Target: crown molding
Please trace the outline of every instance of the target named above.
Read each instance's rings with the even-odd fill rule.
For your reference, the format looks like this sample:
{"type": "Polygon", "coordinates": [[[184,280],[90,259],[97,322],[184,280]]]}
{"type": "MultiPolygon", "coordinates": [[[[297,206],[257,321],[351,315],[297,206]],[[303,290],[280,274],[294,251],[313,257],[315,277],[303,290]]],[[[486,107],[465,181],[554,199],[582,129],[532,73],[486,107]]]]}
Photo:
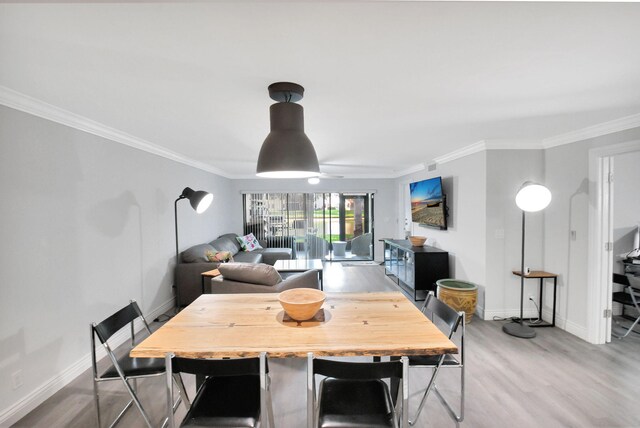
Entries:
{"type": "Polygon", "coordinates": [[[194,160],[145,140],[131,135],[98,122],[60,108],[6,87],[0,85],[0,104],[48,120],[113,141],[127,146],[159,156],[205,171],[227,178],[233,178],[231,175],[219,169],[198,161],[194,160]]]}
{"type": "Polygon", "coordinates": [[[460,149],[456,150],[444,155],[433,159],[436,164],[442,164],[471,155],[486,150],[486,145],[485,141],[479,141],[479,142],[466,146],[460,149]]]}
{"type": "Polygon", "coordinates": [[[500,140],[484,140],[486,150],[539,150],[543,149],[542,142],[538,139],[502,139],[500,140]]]}
{"type": "Polygon", "coordinates": [[[546,138],[541,141],[544,149],[555,147],[576,142],[609,134],[626,130],[631,129],[636,127],[640,127],[640,113],[639,113],[595,125],[546,138]]]}
{"type": "Polygon", "coordinates": [[[410,174],[424,170],[427,166],[423,163],[419,163],[421,164],[414,165],[409,167],[402,170],[397,171],[389,178],[396,178],[410,174]]]}

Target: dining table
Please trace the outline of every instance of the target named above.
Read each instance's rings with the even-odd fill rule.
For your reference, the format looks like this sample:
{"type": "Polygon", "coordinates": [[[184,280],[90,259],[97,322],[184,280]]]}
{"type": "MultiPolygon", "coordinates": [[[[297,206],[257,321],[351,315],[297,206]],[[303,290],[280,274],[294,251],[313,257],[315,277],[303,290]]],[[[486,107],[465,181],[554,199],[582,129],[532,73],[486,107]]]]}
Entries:
{"type": "Polygon", "coordinates": [[[276,293],[233,294],[203,294],[130,351],[130,356],[140,358],[164,358],[167,353],[173,353],[176,357],[207,359],[257,357],[262,352],[266,352],[269,358],[307,358],[310,352],[315,356],[346,357],[361,356],[384,357],[396,357],[418,355],[437,355],[458,353],[456,345],[445,335],[411,302],[400,292],[325,292],[326,298],[320,310],[311,320],[297,321],[289,318],[280,304],[276,293]]]}

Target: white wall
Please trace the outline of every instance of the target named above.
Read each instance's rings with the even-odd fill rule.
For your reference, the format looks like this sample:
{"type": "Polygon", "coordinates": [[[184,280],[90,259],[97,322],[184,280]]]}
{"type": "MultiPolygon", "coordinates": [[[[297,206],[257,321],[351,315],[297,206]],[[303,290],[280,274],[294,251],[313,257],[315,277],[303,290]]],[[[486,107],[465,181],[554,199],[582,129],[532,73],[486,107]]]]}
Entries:
{"type": "Polygon", "coordinates": [[[375,260],[383,261],[383,246],[379,239],[392,237],[396,237],[397,222],[396,197],[396,190],[393,179],[348,179],[322,179],[318,185],[309,185],[306,179],[291,180],[275,179],[252,179],[232,180],[232,187],[233,203],[230,208],[234,224],[232,232],[242,233],[242,192],[301,192],[305,193],[328,192],[375,192],[374,212],[375,232],[374,242],[375,248],[375,260]]]}
{"type": "MultiPolygon", "coordinates": [[[[520,278],[512,274],[512,270],[521,270],[522,230],[522,211],[515,205],[515,197],[521,185],[526,181],[532,181],[544,184],[544,150],[488,150],[487,155],[486,216],[486,281],[487,293],[485,301],[485,319],[496,317],[520,316],[520,278]]],[[[543,228],[544,212],[526,213],[525,264],[533,270],[545,270],[543,262],[543,228]]],[[[536,308],[527,298],[533,294],[538,301],[538,289],[537,280],[526,280],[524,295],[526,316],[536,316],[536,308]]]]}
{"type": "MultiPolygon", "coordinates": [[[[406,194],[409,183],[438,176],[442,176],[443,190],[447,197],[447,205],[449,209],[448,230],[440,230],[421,226],[411,222],[411,234],[427,236],[427,244],[449,252],[450,277],[471,281],[480,285],[478,309],[481,313],[484,306],[484,288],[486,284],[486,173],[486,151],[475,154],[438,165],[434,171],[423,171],[402,177],[396,180],[398,194],[406,194]]],[[[404,201],[398,205],[399,233],[401,233],[409,202],[409,198],[400,198],[404,201]]]]}
{"type": "Polygon", "coordinates": [[[185,165],[27,114],[0,106],[0,192],[3,200],[0,206],[0,261],[0,425],[11,422],[41,395],[55,391],[73,371],[87,369],[89,361],[89,322],[101,320],[128,303],[129,299],[137,299],[146,314],[172,306],[172,277],[175,249],[173,203],[185,186],[212,191],[215,195],[214,207],[198,216],[184,200],[179,207],[181,249],[212,239],[233,227],[227,207],[232,197],[229,180],[185,165]],[[12,389],[11,375],[21,369],[24,385],[16,390],[12,389]]]}

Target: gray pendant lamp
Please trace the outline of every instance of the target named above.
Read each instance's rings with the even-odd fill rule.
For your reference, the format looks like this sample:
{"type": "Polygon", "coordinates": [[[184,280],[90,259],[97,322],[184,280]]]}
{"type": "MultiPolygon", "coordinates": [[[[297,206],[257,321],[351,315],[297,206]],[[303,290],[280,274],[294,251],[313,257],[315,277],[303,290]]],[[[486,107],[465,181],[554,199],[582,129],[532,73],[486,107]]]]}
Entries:
{"type": "Polygon", "coordinates": [[[304,124],[303,107],[295,103],[303,98],[304,87],[297,84],[288,82],[272,83],[268,88],[270,97],[278,102],[270,106],[270,117],[271,131],[266,138],[261,148],[258,159],[256,171],[256,176],[271,178],[306,178],[320,175],[319,164],[315,150],[311,142],[304,132],[304,124]]]}

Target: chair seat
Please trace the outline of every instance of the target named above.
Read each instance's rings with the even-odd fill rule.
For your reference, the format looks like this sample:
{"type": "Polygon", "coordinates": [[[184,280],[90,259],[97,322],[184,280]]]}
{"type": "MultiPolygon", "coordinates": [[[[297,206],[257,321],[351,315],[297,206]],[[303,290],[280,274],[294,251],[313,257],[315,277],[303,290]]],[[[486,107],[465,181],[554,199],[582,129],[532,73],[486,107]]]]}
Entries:
{"type": "Polygon", "coordinates": [[[244,375],[238,376],[208,377],[201,387],[194,401],[181,426],[186,427],[256,427],[260,418],[260,379],[258,375],[244,375]]]}
{"type": "MultiPolygon", "coordinates": [[[[440,356],[436,355],[434,356],[413,356],[409,357],[409,362],[410,366],[437,366],[440,356]]],[[[444,360],[443,365],[449,365],[447,366],[455,365],[459,365],[459,361],[453,356],[449,354],[446,354],[444,360]]]]}
{"type": "MultiPolygon", "coordinates": [[[[165,363],[164,359],[152,358],[132,358],[127,355],[121,357],[117,360],[120,367],[126,377],[141,376],[146,376],[156,374],[160,374],[165,372],[165,363]]],[[[103,373],[102,378],[116,378],[119,376],[114,366],[112,365],[103,373]]]]}
{"type": "Polygon", "coordinates": [[[350,380],[327,378],[323,383],[320,402],[319,426],[325,428],[366,428],[393,427],[391,403],[388,394],[388,389],[382,380],[350,380]]]}
{"type": "Polygon", "coordinates": [[[634,304],[630,294],[626,292],[614,292],[612,298],[614,302],[621,303],[621,304],[634,306],[634,304]]]}

